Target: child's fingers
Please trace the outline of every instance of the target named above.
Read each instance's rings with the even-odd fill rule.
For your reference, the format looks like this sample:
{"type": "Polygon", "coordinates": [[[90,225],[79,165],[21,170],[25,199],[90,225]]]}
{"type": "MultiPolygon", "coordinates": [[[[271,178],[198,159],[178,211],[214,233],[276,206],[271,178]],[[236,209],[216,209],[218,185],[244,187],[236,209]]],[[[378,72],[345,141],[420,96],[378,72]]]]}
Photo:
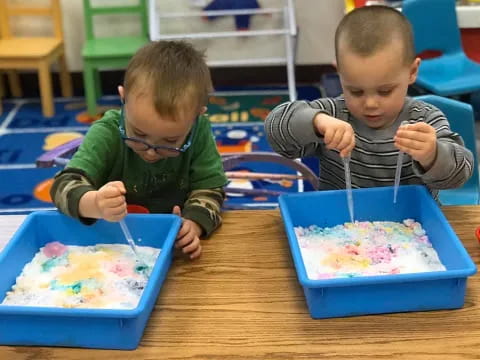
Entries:
{"type": "Polygon", "coordinates": [[[112,217],[111,216],[117,217],[115,216],[122,216],[127,214],[126,204],[123,204],[119,206],[113,207],[105,206],[105,204],[102,204],[102,206],[104,217],[108,216],[112,217]]]}
{"type": "Polygon", "coordinates": [[[407,147],[400,145],[399,146],[396,142],[395,145],[398,150],[410,155],[411,156],[412,156],[411,149],[407,147]]]}
{"type": "Polygon", "coordinates": [[[121,196],[106,198],[105,197],[104,203],[103,201],[105,207],[112,208],[114,208],[122,206],[126,204],[125,198],[122,194],[121,196]]]}
{"type": "Polygon", "coordinates": [[[191,253],[198,249],[198,248],[200,245],[200,240],[196,235],[191,242],[187,245],[183,247],[182,251],[184,252],[182,253],[191,253]]]}
{"type": "Polygon", "coordinates": [[[436,139],[436,137],[435,133],[429,132],[424,132],[415,130],[405,129],[400,129],[402,130],[398,130],[396,135],[395,136],[395,141],[397,138],[410,139],[425,142],[431,141],[436,139]]]}
{"type": "Polygon", "coordinates": [[[188,233],[187,235],[181,238],[177,238],[175,245],[176,248],[183,248],[191,243],[194,239],[195,235],[192,233],[188,233]]]}
{"type": "Polygon", "coordinates": [[[330,143],[334,136],[335,130],[334,130],[330,128],[326,130],[324,134],[324,141],[327,146],[330,143]]]}
{"type": "Polygon", "coordinates": [[[405,128],[405,130],[409,130],[418,131],[424,133],[434,133],[435,131],[435,129],[430,125],[424,122],[416,122],[418,123],[406,125],[405,127],[401,127],[400,129],[405,128]]]}
{"type": "Polygon", "coordinates": [[[353,138],[345,148],[341,150],[340,155],[341,157],[345,157],[350,155],[355,146],[355,142],[353,138]]]}
{"type": "Polygon", "coordinates": [[[177,235],[177,239],[175,245],[177,248],[182,247],[190,243],[195,235],[188,223],[189,222],[183,222],[183,223],[177,235]]]}
{"type": "Polygon", "coordinates": [[[108,207],[109,211],[113,214],[115,215],[119,215],[123,213],[127,214],[127,208],[125,203],[123,203],[117,206],[114,206],[108,207]]]}
{"type": "Polygon", "coordinates": [[[354,136],[353,131],[351,135],[351,140],[349,144],[348,148],[349,154],[354,148],[356,143],[355,138],[355,134],[354,136]]]}
{"type": "Polygon", "coordinates": [[[415,140],[408,138],[397,138],[395,142],[395,144],[399,147],[407,148],[411,150],[422,150],[425,146],[425,142],[415,140]]]}
{"type": "Polygon", "coordinates": [[[119,190],[121,194],[125,194],[126,192],[125,186],[124,185],[122,181],[112,181],[107,184],[108,186],[113,187],[119,190]]]}
{"type": "Polygon", "coordinates": [[[177,205],[175,206],[174,207],[172,212],[175,216],[176,215],[181,217],[181,210],[179,206],[177,205]]]}
{"type": "Polygon", "coordinates": [[[106,218],[111,215],[116,216],[121,216],[127,212],[127,208],[124,195],[122,195],[115,197],[109,198],[105,198],[103,192],[102,195],[99,199],[98,206],[102,213],[104,218],[106,218]]]}
{"type": "Polygon", "coordinates": [[[413,150],[409,148],[403,148],[399,147],[399,151],[400,150],[407,154],[411,156],[413,160],[419,161],[425,157],[425,152],[421,150],[413,150]]]}
{"type": "Polygon", "coordinates": [[[177,240],[182,238],[186,236],[190,231],[190,227],[187,222],[184,221],[181,226],[179,231],[177,235],[177,240]]]}
{"type": "Polygon", "coordinates": [[[342,151],[346,148],[351,146],[353,141],[353,146],[354,144],[354,138],[350,135],[347,133],[345,133],[341,141],[337,146],[338,150],[342,151]]]}
{"type": "Polygon", "coordinates": [[[333,137],[331,141],[327,144],[329,148],[338,149],[339,147],[339,145],[344,137],[345,131],[345,129],[340,128],[336,130],[333,137]]]}
{"type": "Polygon", "coordinates": [[[126,208],[122,209],[120,208],[117,208],[113,209],[107,209],[103,217],[104,217],[105,220],[110,221],[119,221],[124,218],[127,214],[126,208]]]}
{"type": "Polygon", "coordinates": [[[118,197],[123,196],[124,192],[123,194],[117,187],[109,186],[108,186],[101,188],[99,191],[102,195],[103,198],[114,198],[118,197]]]}
{"type": "Polygon", "coordinates": [[[200,257],[202,250],[202,248],[201,243],[196,250],[192,253],[190,255],[190,259],[192,259],[192,260],[197,258],[200,257]]]}

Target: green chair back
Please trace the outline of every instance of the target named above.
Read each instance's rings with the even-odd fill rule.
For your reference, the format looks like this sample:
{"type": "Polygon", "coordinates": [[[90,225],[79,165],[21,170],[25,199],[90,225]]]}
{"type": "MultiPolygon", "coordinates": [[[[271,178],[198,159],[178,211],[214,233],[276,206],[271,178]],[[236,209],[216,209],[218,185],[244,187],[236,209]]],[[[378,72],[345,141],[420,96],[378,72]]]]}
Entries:
{"type": "Polygon", "coordinates": [[[140,18],[141,22],[141,36],[148,37],[148,22],[147,7],[146,0],[139,0],[137,5],[133,5],[127,6],[123,5],[94,7],[91,3],[91,0],[83,0],[84,6],[84,18],[86,34],[87,41],[95,38],[94,32],[93,19],[96,16],[106,15],[127,14],[138,14],[140,18]]]}
{"type": "Polygon", "coordinates": [[[133,55],[143,46],[149,42],[148,31],[148,23],[147,0],[138,0],[137,5],[124,5],[92,6],[91,0],[83,0],[86,40],[82,50],[84,65],[83,73],[84,77],[84,87],[88,113],[92,117],[91,120],[95,119],[98,115],[97,106],[97,101],[102,95],[101,81],[99,71],[108,68],[125,68],[133,55]],[[111,36],[105,37],[95,36],[94,25],[94,17],[105,15],[119,15],[117,14],[138,15],[141,26],[140,34],[136,36],[111,36]]]}

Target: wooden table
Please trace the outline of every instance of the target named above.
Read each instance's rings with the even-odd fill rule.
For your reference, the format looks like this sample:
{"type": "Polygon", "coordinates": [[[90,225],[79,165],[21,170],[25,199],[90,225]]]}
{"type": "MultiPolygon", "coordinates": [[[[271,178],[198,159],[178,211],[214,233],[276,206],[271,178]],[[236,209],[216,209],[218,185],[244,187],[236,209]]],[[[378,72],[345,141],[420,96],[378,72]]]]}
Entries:
{"type": "MultiPolygon", "coordinates": [[[[56,359],[60,360],[87,359],[174,359],[179,360],[302,359],[387,359],[424,360],[480,359],[480,280],[478,275],[469,278],[465,307],[459,310],[405,313],[318,320],[310,319],[301,287],[297,280],[279,211],[233,211],[225,214],[223,227],[209,240],[204,241],[204,252],[200,261],[190,262],[179,257],[173,264],[146,329],[140,347],[135,351],[119,351],[63,348],[16,347],[0,347],[0,360],[30,359],[56,359]]],[[[461,207],[445,207],[444,212],[477,265],[480,260],[480,247],[473,232],[480,223],[480,207],[465,206],[461,207]]]]}

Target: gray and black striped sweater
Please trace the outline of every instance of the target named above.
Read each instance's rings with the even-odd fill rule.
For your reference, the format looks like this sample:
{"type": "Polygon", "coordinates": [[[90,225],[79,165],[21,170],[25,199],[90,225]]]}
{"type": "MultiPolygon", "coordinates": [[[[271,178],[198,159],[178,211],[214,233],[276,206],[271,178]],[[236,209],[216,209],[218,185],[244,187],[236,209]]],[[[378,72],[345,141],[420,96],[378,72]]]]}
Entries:
{"type": "Polygon", "coordinates": [[[311,102],[299,101],[284,103],[278,106],[270,113],[265,121],[265,129],[269,143],[276,152],[288,158],[297,158],[316,156],[320,161],[320,190],[345,189],[345,184],[343,163],[337,150],[330,150],[325,147],[322,138],[316,135],[313,126],[313,117],[320,112],[350,123],[355,133],[356,145],[352,152],[350,164],[353,188],[360,188],[384,186],[390,186],[394,184],[396,165],[399,150],[395,147],[393,138],[401,122],[406,120],[410,123],[426,122],[436,129],[437,139],[437,158],[431,169],[425,172],[419,163],[415,161],[406,153],[403,157],[403,165],[401,175],[401,184],[425,184],[436,200],[440,189],[460,187],[468,180],[473,170],[473,157],[471,152],[465,148],[462,138],[456,133],[452,132],[445,116],[438,108],[424,102],[407,97],[403,108],[398,118],[390,127],[383,129],[372,129],[351,115],[342,97],[319,99],[311,102]]]}

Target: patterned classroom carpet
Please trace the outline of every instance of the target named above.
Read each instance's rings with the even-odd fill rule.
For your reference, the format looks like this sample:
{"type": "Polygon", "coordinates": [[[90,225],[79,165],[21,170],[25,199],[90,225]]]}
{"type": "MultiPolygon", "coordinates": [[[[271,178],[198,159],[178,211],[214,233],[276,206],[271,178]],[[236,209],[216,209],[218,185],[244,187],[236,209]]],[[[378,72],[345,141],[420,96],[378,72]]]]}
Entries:
{"type": "MultiPolygon", "coordinates": [[[[49,194],[52,178],[59,168],[36,168],[35,161],[43,153],[63,143],[85,134],[91,120],[85,113],[85,105],[82,98],[60,98],[55,101],[56,115],[52,118],[42,118],[39,99],[4,100],[4,113],[0,117],[0,214],[27,213],[36,210],[53,208],[49,194]]],[[[286,92],[280,89],[244,89],[218,92],[210,98],[209,113],[218,147],[221,153],[236,152],[271,151],[264,135],[263,120],[272,108],[288,99],[286,92]]],[[[303,185],[294,180],[262,180],[253,181],[241,180],[231,180],[229,187],[249,189],[265,189],[274,192],[296,192],[303,189],[303,185]]],[[[277,194],[272,194],[249,196],[229,192],[226,204],[226,209],[243,208],[270,208],[277,206],[277,194]]],[[[262,162],[245,162],[233,169],[251,172],[295,174],[295,171],[282,165],[262,162]]],[[[314,99],[320,96],[319,88],[311,86],[298,87],[298,98],[303,99],[314,99]]],[[[102,97],[100,103],[104,109],[120,107],[119,97],[114,96],[102,97]]]]}

